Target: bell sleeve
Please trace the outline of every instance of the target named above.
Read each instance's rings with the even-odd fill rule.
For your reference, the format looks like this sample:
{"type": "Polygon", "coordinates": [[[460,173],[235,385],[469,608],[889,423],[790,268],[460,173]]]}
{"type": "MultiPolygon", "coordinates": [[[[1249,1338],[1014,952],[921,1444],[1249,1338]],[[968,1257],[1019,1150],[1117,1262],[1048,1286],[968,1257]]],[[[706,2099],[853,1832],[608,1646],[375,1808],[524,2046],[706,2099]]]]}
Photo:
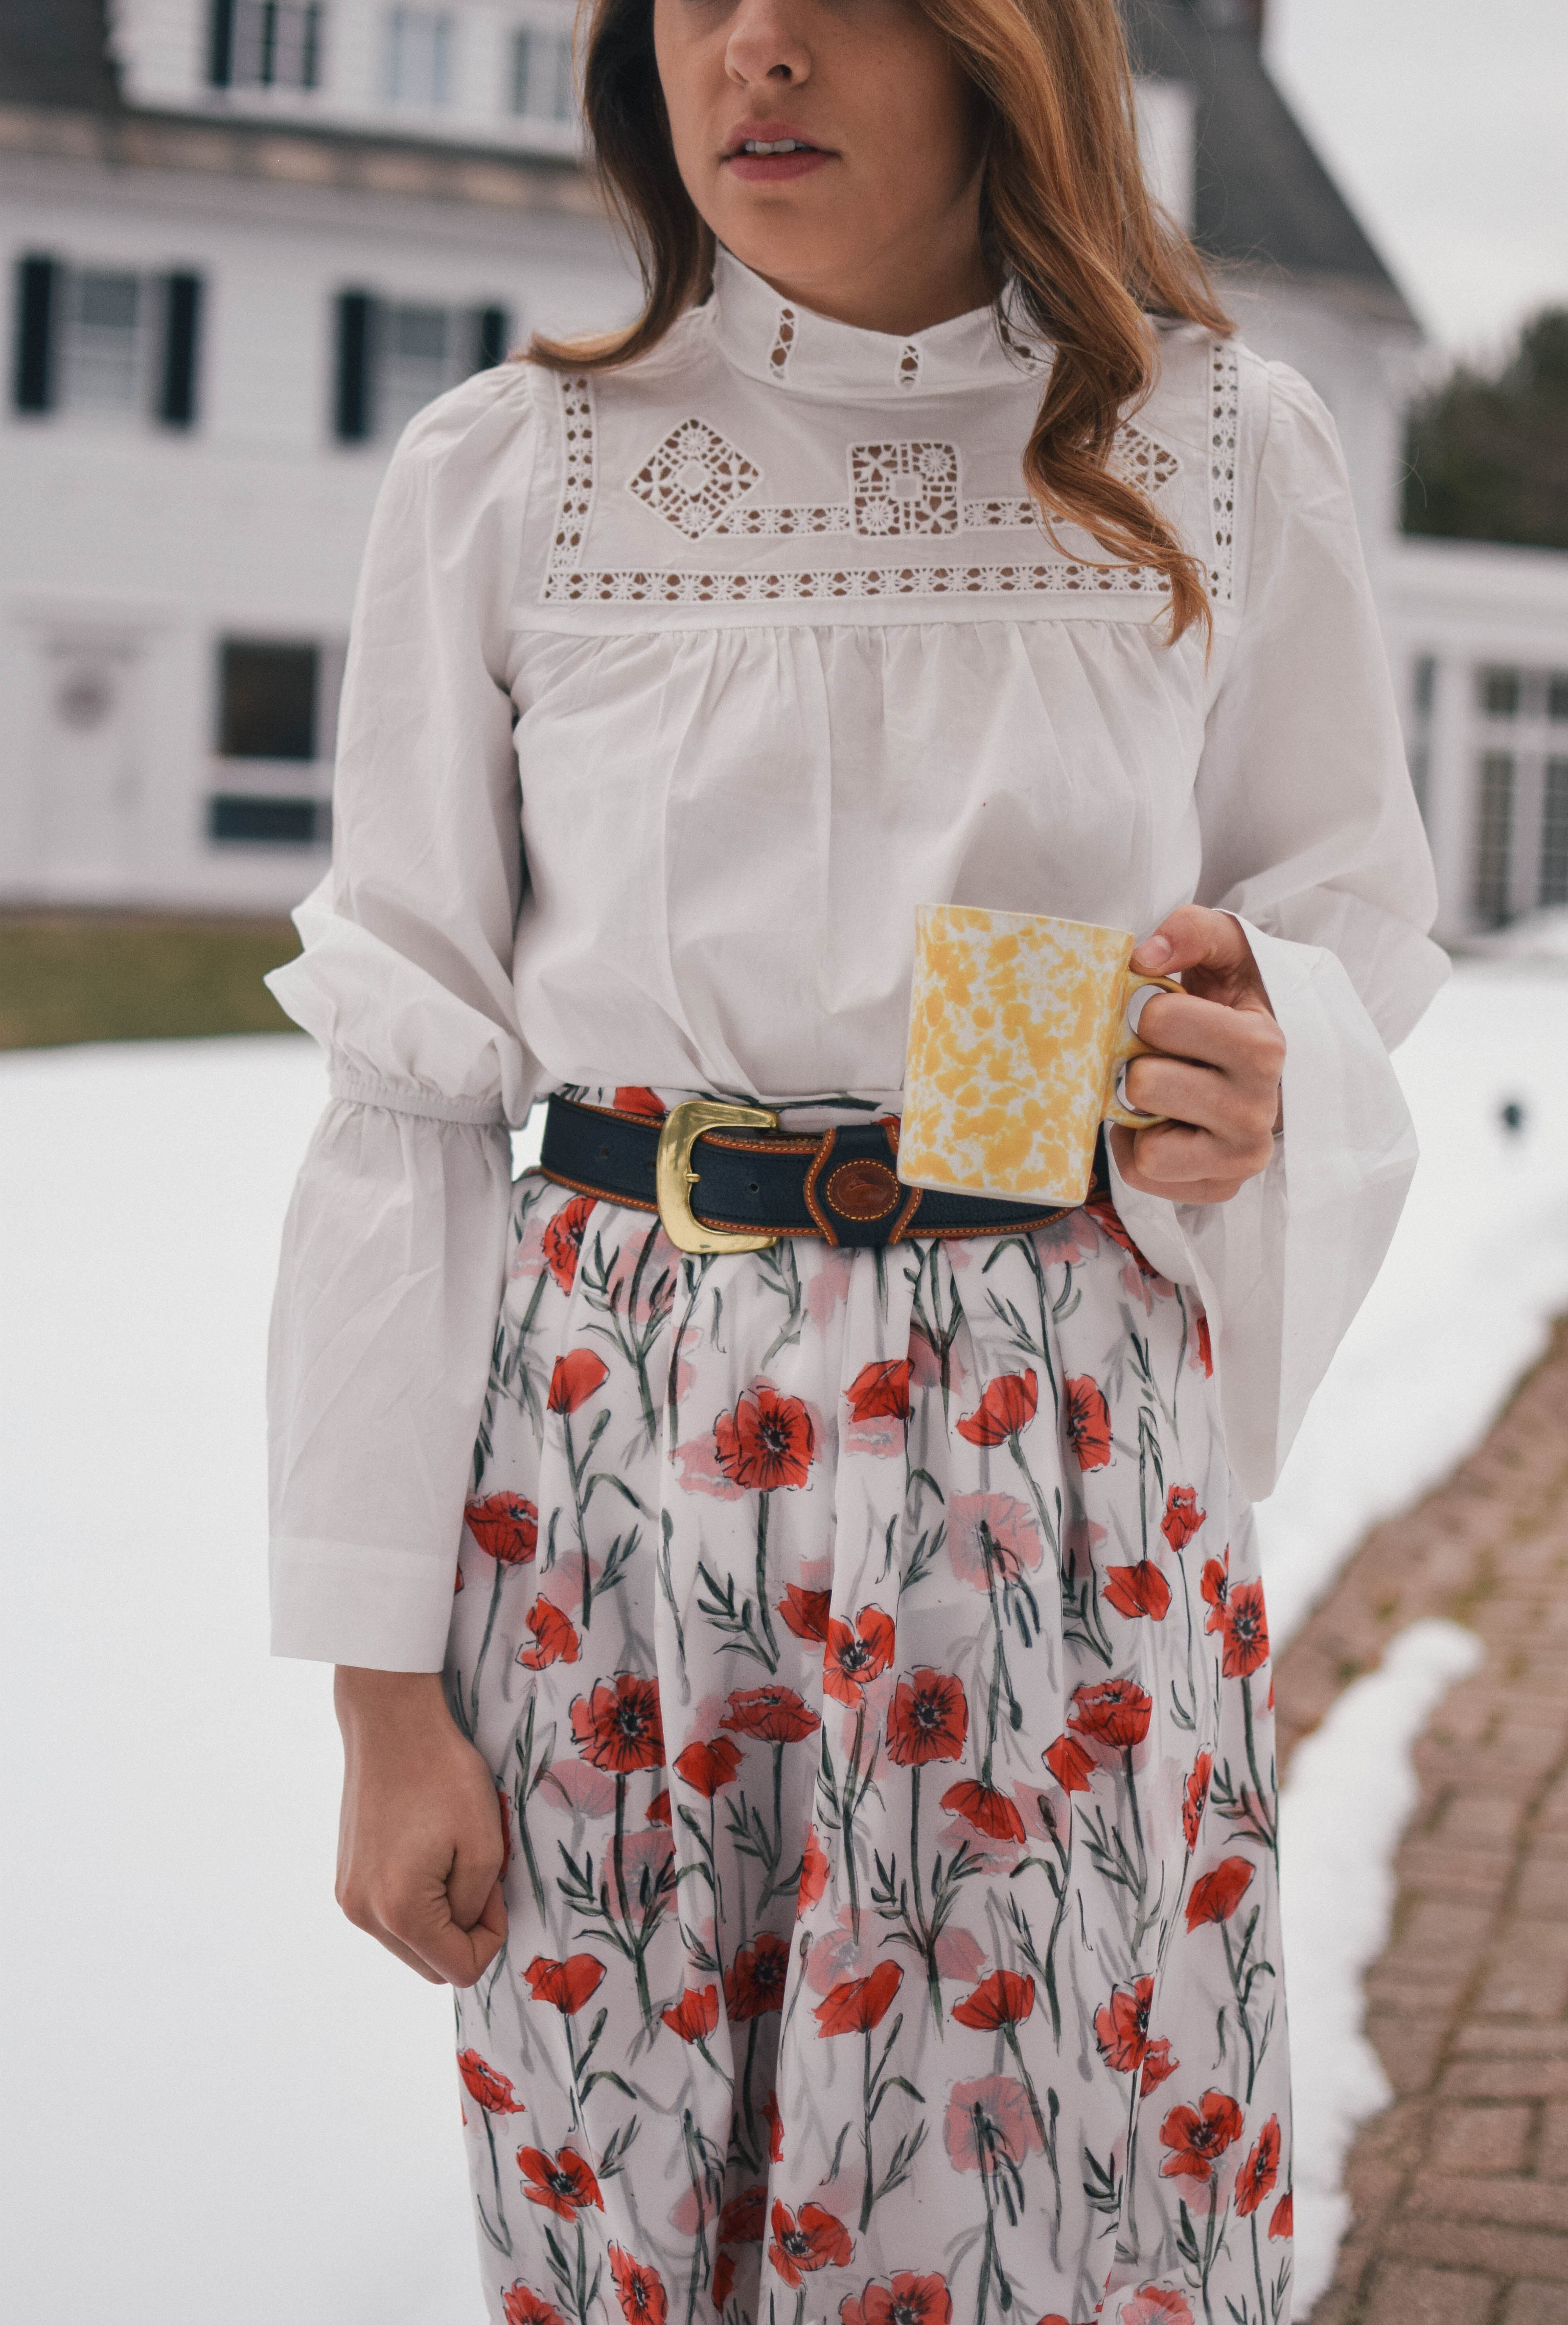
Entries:
{"type": "Polygon", "coordinates": [[[1271,1491],[1311,1398],[1384,1259],[1417,1160],[1414,1131],[1388,1052],[1409,1032],[1449,972],[1446,956],[1424,936],[1437,907],[1431,860],[1412,788],[1337,434],[1317,396],[1290,370],[1272,365],[1262,375],[1250,542],[1241,616],[1211,709],[1195,790],[1203,854],[1196,902],[1234,913],[1245,930],[1286,1043],[1281,1131],[1269,1166],[1223,1206],[1175,1205],[1115,1182],[1116,1201],[1130,1233],[1161,1272],[1197,1288],[1208,1313],[1227,1448],[1239,1484],[1255,1498],[1271,1491]]]}
{"type": "Polygon", "coordinates": [[[466,1488],[501,1286],[510,1182],[509,1126],[525,1119],[537,1074],[516,1024],[511,962],[524,873],[505,616],[517,564],[532,443],[527,378],[505,368],[469,383],[421,414],[401,441],[378,496],[356,602],[339,722],[332,871],[295,914],[305,951],[268,980],[282,1005],[329,1053],[331,1098],[310,1144],[286,1218],[268,1355],[273,1652],[373,1668],[435,1671],[443,1658],[466,1488]]]}

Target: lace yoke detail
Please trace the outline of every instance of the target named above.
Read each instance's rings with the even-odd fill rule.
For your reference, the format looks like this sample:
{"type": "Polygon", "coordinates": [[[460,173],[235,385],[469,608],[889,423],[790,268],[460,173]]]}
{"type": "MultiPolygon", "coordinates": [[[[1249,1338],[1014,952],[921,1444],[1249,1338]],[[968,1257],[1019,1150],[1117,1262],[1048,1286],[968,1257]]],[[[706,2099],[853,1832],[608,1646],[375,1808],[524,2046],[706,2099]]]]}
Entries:
{"type": "MultiPolygon", "coordinates": [[[[931,437],[847,445],[843,498],[771,505],[759,496],[766,479],[762,464],[700,416],[691,413],[672,428],[626,481],[624,490],[690,544],[744,538],[783,542],[804,535],[869,542],[1016,533],[1049,541],[1037,506],[1028,496],[965,498],[960,447],[931,437]]],[[[1168,597],[1170,583],[1157,570],[1055,555],[945,560],[941,563],[696,570],[690,562],[590,567],[582,554],[596,504],[598,463],[592,383],[585,375],[561,381],[565,480],[542,597],[546,604],[736,605],[941,597],[1087,596],[1130,598],[1168,597]]],[[[1206,560],[1211,598],[1230,598],[1239,375],[1234,348],[1217,342],[1211,353],[1208,434],[1213,525],[1211,558],[1206,560]]],[[[1152,496],[1174,483],[1183,465],[1176,452],[1129,421],[1117,432],[1109,465],[1115,474],[1152,496]]],[[[795,341],[796,317],[782,306],[768,364],[782,380],[795,341]]],[[[918,384],[921,350],[912,342],[905,355],[913,361],[902,384],[918,384]]]]}

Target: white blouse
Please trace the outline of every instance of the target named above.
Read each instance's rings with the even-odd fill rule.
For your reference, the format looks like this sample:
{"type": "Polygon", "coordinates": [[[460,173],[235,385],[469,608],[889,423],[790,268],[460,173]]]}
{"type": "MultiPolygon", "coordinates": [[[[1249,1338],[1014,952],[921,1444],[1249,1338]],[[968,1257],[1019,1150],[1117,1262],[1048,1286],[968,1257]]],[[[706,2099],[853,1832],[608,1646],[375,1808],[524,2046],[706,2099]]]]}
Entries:
{"type": "Polygon", "coordinates": [[[1118,1186],[1118,1206],[1141,1247],[1208,1308],[1230,1459],[1245,1490],[1267,1492],[1317,1383],[1383,1257],[1415,1161],[1412,1128],[1387,1058],[1446,973],[1424,931],[1436,900],[1332,424],[1299,376],[1187,326],[1161,329],[1159,385],[1118,437],[1114,459],[1170,512],[1208,572],[1215,635],[1164,645],[1161,577],[1110,566],[1086,534],[1046,535],[1023,487],[1019,460],[1052,354],[983,309],[903,342],[794,308],[723,253],[713,297],[635,367],[589,382],[515,364],[478,375],[425,410],[404,434],[382,490],[364,563],[340,716],[333,871],[297,913],[306,951],[270,981],[283,1006],[330,1051],[333,1098],[309,1150],[288,1218],[270,1358],[274,1649],[383,1669],[441,1666],[469,1468],[502,1283],[511,1126],[559,1084],[642,1084],[787,1099],[846,1092],[897,1103],[917,903],[940,900],[1051,912],[1145,931],[1192,898],[1241,917],[1287,1042],[1284,1133],[1270,1167],[1223,1208],[1175,1206],[1118,1186]]]}

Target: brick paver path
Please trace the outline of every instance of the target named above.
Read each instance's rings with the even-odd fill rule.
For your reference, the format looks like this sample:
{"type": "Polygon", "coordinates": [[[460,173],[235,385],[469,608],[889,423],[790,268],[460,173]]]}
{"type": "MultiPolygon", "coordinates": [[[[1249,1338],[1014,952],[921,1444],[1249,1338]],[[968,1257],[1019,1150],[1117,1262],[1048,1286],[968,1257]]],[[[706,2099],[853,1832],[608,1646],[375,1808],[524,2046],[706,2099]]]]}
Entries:
{"type": "Polygon", "coordinates": [[[1283,1748],[1316,1723],[1350,1676],[1375,1664],[1392,1634],[1424,1615],[1444,1615],[1474,1629],[1488,1648],[1484,1667],[1449,1693],[1415,1752],[1422,1796],[1397,1858],[1398,1899],[1389,1947],[1368,1978],[1368,2028],[1396,2097],[1387,2112],[1363,2128],[1348,2168],[1354,2218],[1333,2284],[1313,2310],[1311,2325],[1568,2325],[1568,1319],[1478,1453],[1414,1511],[1375,1530],[1339,1585],[1281,1658],[1276,1696],[1283,1748]]]}

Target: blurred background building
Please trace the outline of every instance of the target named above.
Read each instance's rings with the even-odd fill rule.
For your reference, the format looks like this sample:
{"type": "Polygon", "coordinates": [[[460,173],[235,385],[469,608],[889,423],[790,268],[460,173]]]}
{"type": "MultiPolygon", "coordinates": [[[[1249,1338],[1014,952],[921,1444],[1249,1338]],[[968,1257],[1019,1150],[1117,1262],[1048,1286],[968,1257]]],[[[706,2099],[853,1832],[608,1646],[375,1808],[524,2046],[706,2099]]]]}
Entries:
{"type": "MultiPolygon", "coordinates": [[[[356,572],[376,489],[398,431],[423,403],[543,325],[561,330],[605,324],[629,311],[636,286],[580,166],[567,0],[0,0],[0,234],[9,301],[10,368],[0,454],[0,903],[270,912],[292,904],[317,875],[329,848],[334,713],[356,572]]],[[[1406,412],[1419,384],[1420,324],[1265,70],[1253,0],[1143,0],[1130,14],[1144,147],[1155,190],[1210,256],[1249,341],[1301,368],[1328,401],[1342,436],[1443,894],[1442,934],[1458,941],[1541,905],[1568,904],[1568,551],[1402,533],[1406,412]]]]}

